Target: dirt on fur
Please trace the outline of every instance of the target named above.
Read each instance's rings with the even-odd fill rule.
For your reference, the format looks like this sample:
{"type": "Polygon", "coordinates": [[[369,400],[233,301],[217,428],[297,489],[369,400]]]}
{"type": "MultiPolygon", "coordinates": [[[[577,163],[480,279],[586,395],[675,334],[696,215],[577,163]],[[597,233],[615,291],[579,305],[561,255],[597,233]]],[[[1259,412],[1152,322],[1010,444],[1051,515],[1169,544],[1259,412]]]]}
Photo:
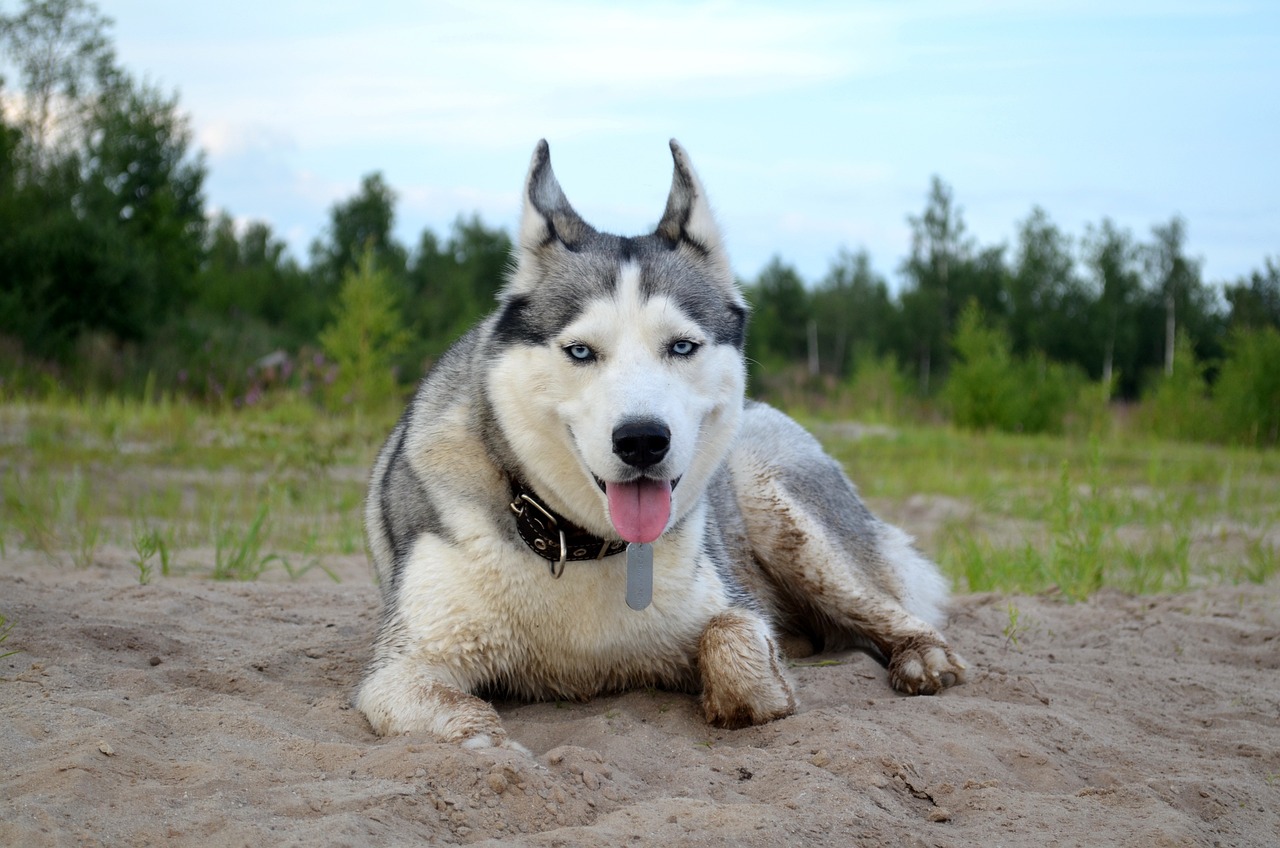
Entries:
{"type": "Polygon", "coordinates": [[[936,697],[898,697],[878,664],[857,652],[811,657],[793,664],[799,709],[793,717],[736,732],[709,728],[692,696],[648,689],[580,703],[497,704],[510,735],[534,752],[472,751],[419,738],[377,738],[349,701],[370,652],[377,596],[361,556],[326,564],[343,579],[336,585],[316,571],[300,582],[223,583],[189,577],[160,578],[141,586],[125,565],[55,566],[12,549],[0,563],[0,611],[12,625],[0,659],[0,844],[18,846],[523,844],[545,846],[839,846],[1276,845],[1280,825],[1280,584],[1220,586],[1172,596],[1132,597],[1106,591],[1081,604],[1054,597],[960,596],[945,632],[970,664],[969,683],[936,697]]]}

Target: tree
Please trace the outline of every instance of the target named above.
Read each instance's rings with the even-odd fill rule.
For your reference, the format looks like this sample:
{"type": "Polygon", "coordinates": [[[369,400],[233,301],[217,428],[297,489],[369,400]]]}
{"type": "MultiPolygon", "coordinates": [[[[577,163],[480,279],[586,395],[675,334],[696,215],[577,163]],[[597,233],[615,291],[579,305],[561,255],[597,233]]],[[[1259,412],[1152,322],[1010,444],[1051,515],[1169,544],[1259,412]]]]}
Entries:
{"type": "Polygon", "coordinates": [[[1263,270],[1254,270],[1246,281],[1242,278],[1232,285],[1226,286],[1225,295],[1230,305],[1229,323],[1234,328],[1251,328],[1258,329],[1269,326],[1280,330],[1280,259],[1266,258],[1263,270]]]}
{"type": "Polygon", "coordinates": [[[151,84],[138,84],[123,76],[95,107],[86,153],[83,192],[77,201],[87,216],[119,230],[132,252],[142,258],[129,295],[147,306],[137,320],[153,325],[186,305],[193,296],[195,279],[203,254],[205,227],[203,184],[207,172],[202,152],[192,152],[192,133],[188,117],[179,110],[176,94],[166,96],[151,84]]]}
{"type": "Polygon", "coordinates": [[[1213,393],[1214,404],[1219,413],[1223,436],[1234,442],[1260,447],[1274,446],[1280,442],[1280,331],[1272,325],[1257,327],[1240,327],[1233,330],[1228,346],[1228,354],[1222,365],[1213,393]]]}
{"type": "Polygon", "coordinates": [[[510,260],[511,242],[505,231],[486,227],[477,215],[469,218],[460,217],[455,221],[449,239],[442,245],[433,231],[425,230],[406,274],[409,322],[417,338],[415,345],[419,358],[434,358],[481,317],[493,309],[510,260]]]}
{"type": "Polygon", "coordinates": [[[950,408],[952,420],[957,426],[974,429],[993,428],[1010,431],[1016,427],[1016,408],[1021,388],[1017,383],[1011,340],[1007,332],[988,323],[981,309],[975,301],[970,301],[960,316],[954,340],[954,344],[958,358],[948,377],[944,395],[950,408]]]}
{"type": "Polygon", "coordinates": [[[1013,272],[1009,280],[1009,327],[1015,353],[1024,356],[1038,350],[1060,360],[1072,359],[1074,346],[1087,332],[1087,316],[1080,314],[1084,299],[1080,284],[1076,277],[1070,239],[1059,230],[1041,207],[1036,206],[1019,226],[1013,272]]]}
{"type": "Polygon", "coordinates": [[[360,257],[358,267],[347,272],[341,286],[334,320],[319,335],[324,352],[338,365],[338,375],[330,388],[329,399],[336,406],[352,405],[365,407],[386,402],[394,398],[397,380],[393,368],[395,357],[409,340],[387,271],[377,265],[376,252],[368,246],[360,257]]]}
{"type": "Polygon", "coordinates": [[[1185,256],[1186,222],[1179,216],[1175,216],[1165,225],[1155,225],[1152,230],[1154,241],[1148,248],[1146,254],[1147,272],[1154,291],[1158,293],[1164,306],[1165,323],[1164,374],[1168,377],[1173,375],[1177,325],[1178,305],[1187,305],[1200,283],[1200,262],[1185,256]]]}
{"type": "Polygon", "coordinates": [[[908,285],[901,298],[905,324],[912,337],[910,343],[919,364],[919,383],[922,394],[928,392],[936,358],[944,357],[958,306],[952,291],[953,277],[972,257],[973,245],[964,235],[965,229],[961,209],[955,205],[951,188],[935,175],[932,180],[925,212],[919,217],[910,216],[908,220],[912,230],[912,252],[900,267],[908,285]]]}
{"type": "Polygon", "coordinates": [[[810,317],[810,296],[796,270],[782,261],[780,257],[773,257],[762,270],[754,284],[746,288],[746,295],[753,308],[751,327],[748,336],[747,352],[750,359],[767,365],[778,366],[805,360],[808,348],[808,324],[810,317]]]}
{"type": "Polygon", "coordinates": [[[822,369],[839,377],[847,377],[856,366],[855,357],[859,355],[878,355],[888,351],[893,310],[885,280],[872,270],[868,252],[864,249],[854,253],[841,249],[827,274],[812,294],[812,315],[815,322],[822,369]]]}
{"type": "Polygon", "coordinates": [[[82,145],[97,97],[117,84],[119,71],[107,32],[113,22],[99,12],[94,4],[80,0],[28,0],[21,12],[11,16],[0,16],[0,42],[18,72],[23,92],[22,108],[18,110],[20,127],[29,150],[27,159],[37,173],[45,171],[56,157],[82,145]]]}
{"type": "Polygon", "coordinates": [[[1084,262],[1092,273],[1097,297],[1094,303],[1095,323],[1102,332],[1101,381],[1109,392],[1114,381],[1117,344],[1121,349],[1121,361],[1131,366],[1136,366],[1135,338],[1132,323],[1136,316],[1135,308],[1141,294],[1141,275],[1138,267],[1139,251],[1129,231],[1118,227],[1108,218],[1104,218],[1099,227],[1088,227],[1084,245],[1084,262]]]}
{"type": "Polygon", "coordinates": [[[994,428],[1011,432],[1055,432],[1061,429],[1067,409],[1077,395],[1079,376],[1073,369],[1052,361],[1038,351],[1027,357],[1014,356],[1008,331],[988,323],[976,301],[970,300],[958,319],[954,342],[957,358],[950,371],[943,393],[952,413],[952,419],[958,426],[976,429],[994,428]]]}
{"type": "Polygon", "coordinates": [[[190,151],[191,135],[187,118],[178,111],[176,96],[166,97],[153,86],[137,84],[114,64],[114,51],[106,35],[110,22],[91,4],[77,0],[28,1],[22,13],[0,19],[4,45],[25,84],[18,116],[21,142],[9,150],[14,218],[3,234],[5,274],[0,279],[0,297],[11,317],[5,323],[32,353],[66,359],[76,338],[87,332],[103,332],[111,339],[142,340],[186,305],[203,249],[203,159],[190,151]]]}
{"type": "Polygon", "coordinates": [[[237,320],[247,316],[259,319],[270,326],[287,330],[297,344],[315,337],[324,322],[326,306],[311,293],[307,275],[287,252],[286,244],[274,235],[269,225],[263,222],[248,222],[239,233],[232,217],[223,213],[212,222],[206,244],[205,260],[197,279],[196,305],[223,320],[237,320]]]}
{"type": "Polygon", "coordinates": [[[330,221],[324,237],[313,242],[311,249],[311,269],[321,290],[326,293],[333,292],[349,272],[357,269],[366,250],[370,251],[377,266],[399,280],[404,274],[407,256],[405,249],[395,240],[392,232],[395,218],[396,195],[378,171],[363,176],[358,194],[347,200],[337,203],[331,208],[330,221]]]}

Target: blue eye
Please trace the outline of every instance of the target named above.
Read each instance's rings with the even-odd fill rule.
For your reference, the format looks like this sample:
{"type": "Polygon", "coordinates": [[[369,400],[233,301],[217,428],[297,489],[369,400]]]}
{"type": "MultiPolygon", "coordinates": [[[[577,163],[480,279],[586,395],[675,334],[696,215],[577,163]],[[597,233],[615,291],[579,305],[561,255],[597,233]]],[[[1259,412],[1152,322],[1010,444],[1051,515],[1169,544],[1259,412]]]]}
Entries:
{"type": "Polygon", "coordinates": [[[698,349],[699,345],[696,343],[686,339],[682,339],[676,341],[671,344],[669,350],[673,355],[681,357],[687,357],[691,355],[698,349]]]}
{"type": "Polygon", "coordinates": [[[567,346],[565,350],[571,360],[578,362],[590,362],[596,358],[594,351],[587,345],[578,343],[567,346]]]}

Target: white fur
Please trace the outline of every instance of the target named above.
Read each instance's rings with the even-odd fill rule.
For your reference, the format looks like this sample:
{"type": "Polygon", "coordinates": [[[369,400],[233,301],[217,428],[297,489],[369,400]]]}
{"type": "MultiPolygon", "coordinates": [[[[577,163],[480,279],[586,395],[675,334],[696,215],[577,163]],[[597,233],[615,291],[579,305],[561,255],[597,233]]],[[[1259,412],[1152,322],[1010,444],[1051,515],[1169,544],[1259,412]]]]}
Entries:
{"type": "Polygon", "coordinates": [[[495,363],[489,375],[489,391],[500,424],[534,488],[564,514],[601,536],[614,535],[607,517],[607,498],[593,480],[615,480],[627,477],[629,469],[612,453],[612,433],[618,422],[631,418],[657,418],[667,423],[672,433],[670,451],[664,465],[668,479],[681,479],[673,494],[671,525],[676,524],[700,498],[709,479],[735,437],[741,415],[745,373],[739,353],[728,346],[711,344],[704,332],[666,297],[642,298],[635,266],[621,266],[616,297],[593,302],[548,348],[510,350],[495,363]],[[575,365],[562,351],[571,344],[587,344],[599,359],[589,366],[575,365]],[[695,355],[684,360],[668,355],[668,344],[684,338],[702,346],[695,355]]]}

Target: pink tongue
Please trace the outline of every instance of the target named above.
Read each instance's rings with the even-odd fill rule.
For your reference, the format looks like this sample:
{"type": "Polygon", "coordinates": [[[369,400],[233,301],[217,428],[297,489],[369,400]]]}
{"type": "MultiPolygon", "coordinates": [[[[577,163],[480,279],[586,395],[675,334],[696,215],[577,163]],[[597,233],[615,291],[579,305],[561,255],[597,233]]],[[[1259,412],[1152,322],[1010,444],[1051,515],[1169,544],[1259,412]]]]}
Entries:
{"type": "Polygon", "coordinates": [[[628,483],[606,482],[606,489],[610,517],[615,529],[622,538],[628,542],[645,543],[654,541],[665,529],[670,516],[671,504],[671,481],[642,479],[628,483]]]}

